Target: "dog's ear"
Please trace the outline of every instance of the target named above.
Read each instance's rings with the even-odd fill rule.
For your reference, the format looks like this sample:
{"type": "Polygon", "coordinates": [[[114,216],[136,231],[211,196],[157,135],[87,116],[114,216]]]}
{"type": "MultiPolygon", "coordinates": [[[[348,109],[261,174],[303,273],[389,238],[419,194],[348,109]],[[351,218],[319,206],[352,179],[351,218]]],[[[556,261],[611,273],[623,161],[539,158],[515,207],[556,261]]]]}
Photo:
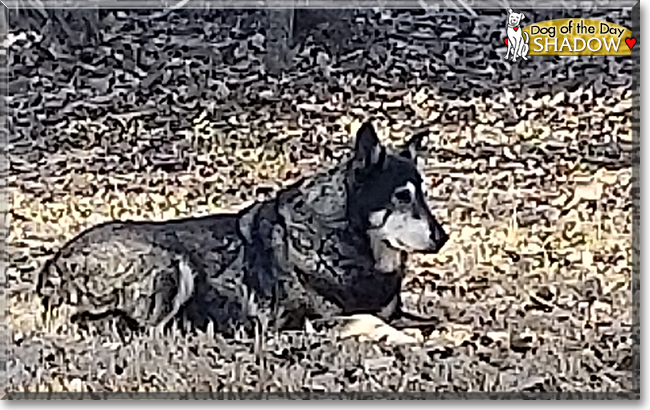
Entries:
{"type": "Polygon", "coordinates": [[[521,20],[525,19],[525,17],[524,13],[520,13],[521,19],[521,20]]]}
{"type": "Polygon", "coordinates": [[[508,10],[509,15],[510,14],[514,13],[513,12],[513,11],[510,7],[508,10]]]}
{"type": "Polygon", "coordinates": [[[425,150],[428,143],[428,139],[429,131],[423,131],[414,135],[408,140],[404,149],[400,152],[400,156],[415,160],[419,153],[425,150]]]}
{"type": "Polygon", "coordinates": [[[363,168],[378,164],[383,160],[384,154],[384,150],[372,125],[370,122],[365,122],[358,131],[356,136],[355,151],[355,166],[359,168],[363,168]]]}
{"type": "Polygon", "coordinates": [[[247,243],[251,244],[253,241],[253,234],[261,206],[261,204],[257,203],[252,206],[246,209],[241,212],[238,224],[237,229],[240,235],[247,243]]]}

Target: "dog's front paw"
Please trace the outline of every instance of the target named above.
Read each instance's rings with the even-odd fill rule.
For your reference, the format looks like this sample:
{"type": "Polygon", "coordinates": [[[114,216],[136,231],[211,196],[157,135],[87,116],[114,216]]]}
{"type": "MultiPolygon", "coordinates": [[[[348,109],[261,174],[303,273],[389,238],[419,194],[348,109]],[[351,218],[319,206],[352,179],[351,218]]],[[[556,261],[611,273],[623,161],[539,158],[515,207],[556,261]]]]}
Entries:
{"type": "Polygon", "coordinates": [[[354,337],[362,341],[383,341],[389,344],[415,344],[423,341],[423,335],[416,329],[409,329],[409,331],[401,330],[396,329],[379,318],[373,315],[365,314],[359,314],[346,318],[347,322],[340,333],[341,337],[346,338],[354,337]]]}

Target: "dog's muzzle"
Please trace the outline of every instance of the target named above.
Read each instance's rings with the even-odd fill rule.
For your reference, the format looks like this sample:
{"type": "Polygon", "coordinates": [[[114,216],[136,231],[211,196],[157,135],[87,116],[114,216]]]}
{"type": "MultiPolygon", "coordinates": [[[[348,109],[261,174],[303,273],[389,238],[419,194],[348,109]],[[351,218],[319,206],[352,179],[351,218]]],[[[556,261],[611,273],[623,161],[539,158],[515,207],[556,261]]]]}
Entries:
{"type": "Polygon", "coordinates": [[[430,237],[430,239],[433,244],[433,248],[430,252],[432,253],[439,252],[448,240],[449,236],[438,223],[432,230],[430,237]]]}

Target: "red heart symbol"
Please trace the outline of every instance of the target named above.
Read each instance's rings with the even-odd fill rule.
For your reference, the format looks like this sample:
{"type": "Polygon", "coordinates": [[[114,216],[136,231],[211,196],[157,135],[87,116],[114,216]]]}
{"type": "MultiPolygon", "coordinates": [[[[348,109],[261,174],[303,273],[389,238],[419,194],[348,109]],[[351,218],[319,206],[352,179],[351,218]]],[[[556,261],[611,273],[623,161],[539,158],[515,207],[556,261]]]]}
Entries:
{"type": "Polygon", "coordinates": [[[626,43],[630,49],[631,50],[636,43],[636,39],[632,38],[626,38],[625,43],[626,41],[626,43]]]}
{"type": "Polygon", "coordinates": [[[507,46],[508,44],[508,39],[506,38],[505,37],[504,41],[507,46]]]}
{"type": "Polygon", "coordinates": [[[514,30],[517,31],[519,27],[514,27],[514,30]]]}

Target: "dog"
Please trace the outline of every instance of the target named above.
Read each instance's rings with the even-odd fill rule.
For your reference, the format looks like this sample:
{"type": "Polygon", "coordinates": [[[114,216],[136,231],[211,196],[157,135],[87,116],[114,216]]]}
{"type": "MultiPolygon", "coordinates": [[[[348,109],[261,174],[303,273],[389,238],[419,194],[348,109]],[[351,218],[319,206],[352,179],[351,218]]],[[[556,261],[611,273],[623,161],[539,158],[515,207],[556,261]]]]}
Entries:
{"type": "Polygon", "coordinates": [[[527,56],[529,51],[529,38],[527,33],[523,32],[519,26],[521,21],[525,18],[524,13],[515,13],[512,9],[508,9],[507,30],[507,52],[504,58],[505,61],[510,57],[513,63],[520,57],[525,60],[528,60],[527,56]]]}
{"type": "Polygon", "coordinates": [[[438,253],[449,237],[427,206],[422,179],[414,162],[425,135],[416,135],[402,149],[389,149],[381,144],[371,123],[367,122],[358,130],[352,154],[331,168],[301,180],[279,191],[273,198],[250,205],[239,212],[158,222],[113,221],[90,228],[68,242],[46,263],[38,278],[37,290],[48,312],[66,306],[66,318],[85,323],[96,319],[116,318],[130,329],[164,328],[175,321],[183,323],[183,328],[211,329],[232,336],[239,329],[252,333],[260,324],[281,330],[303,328],[308,321],[358,314],[372,314],[397,327],[428,326],[437,322],[436,318],[423,318],[402,309],[400,295],[407,253],[438,253]]]}

